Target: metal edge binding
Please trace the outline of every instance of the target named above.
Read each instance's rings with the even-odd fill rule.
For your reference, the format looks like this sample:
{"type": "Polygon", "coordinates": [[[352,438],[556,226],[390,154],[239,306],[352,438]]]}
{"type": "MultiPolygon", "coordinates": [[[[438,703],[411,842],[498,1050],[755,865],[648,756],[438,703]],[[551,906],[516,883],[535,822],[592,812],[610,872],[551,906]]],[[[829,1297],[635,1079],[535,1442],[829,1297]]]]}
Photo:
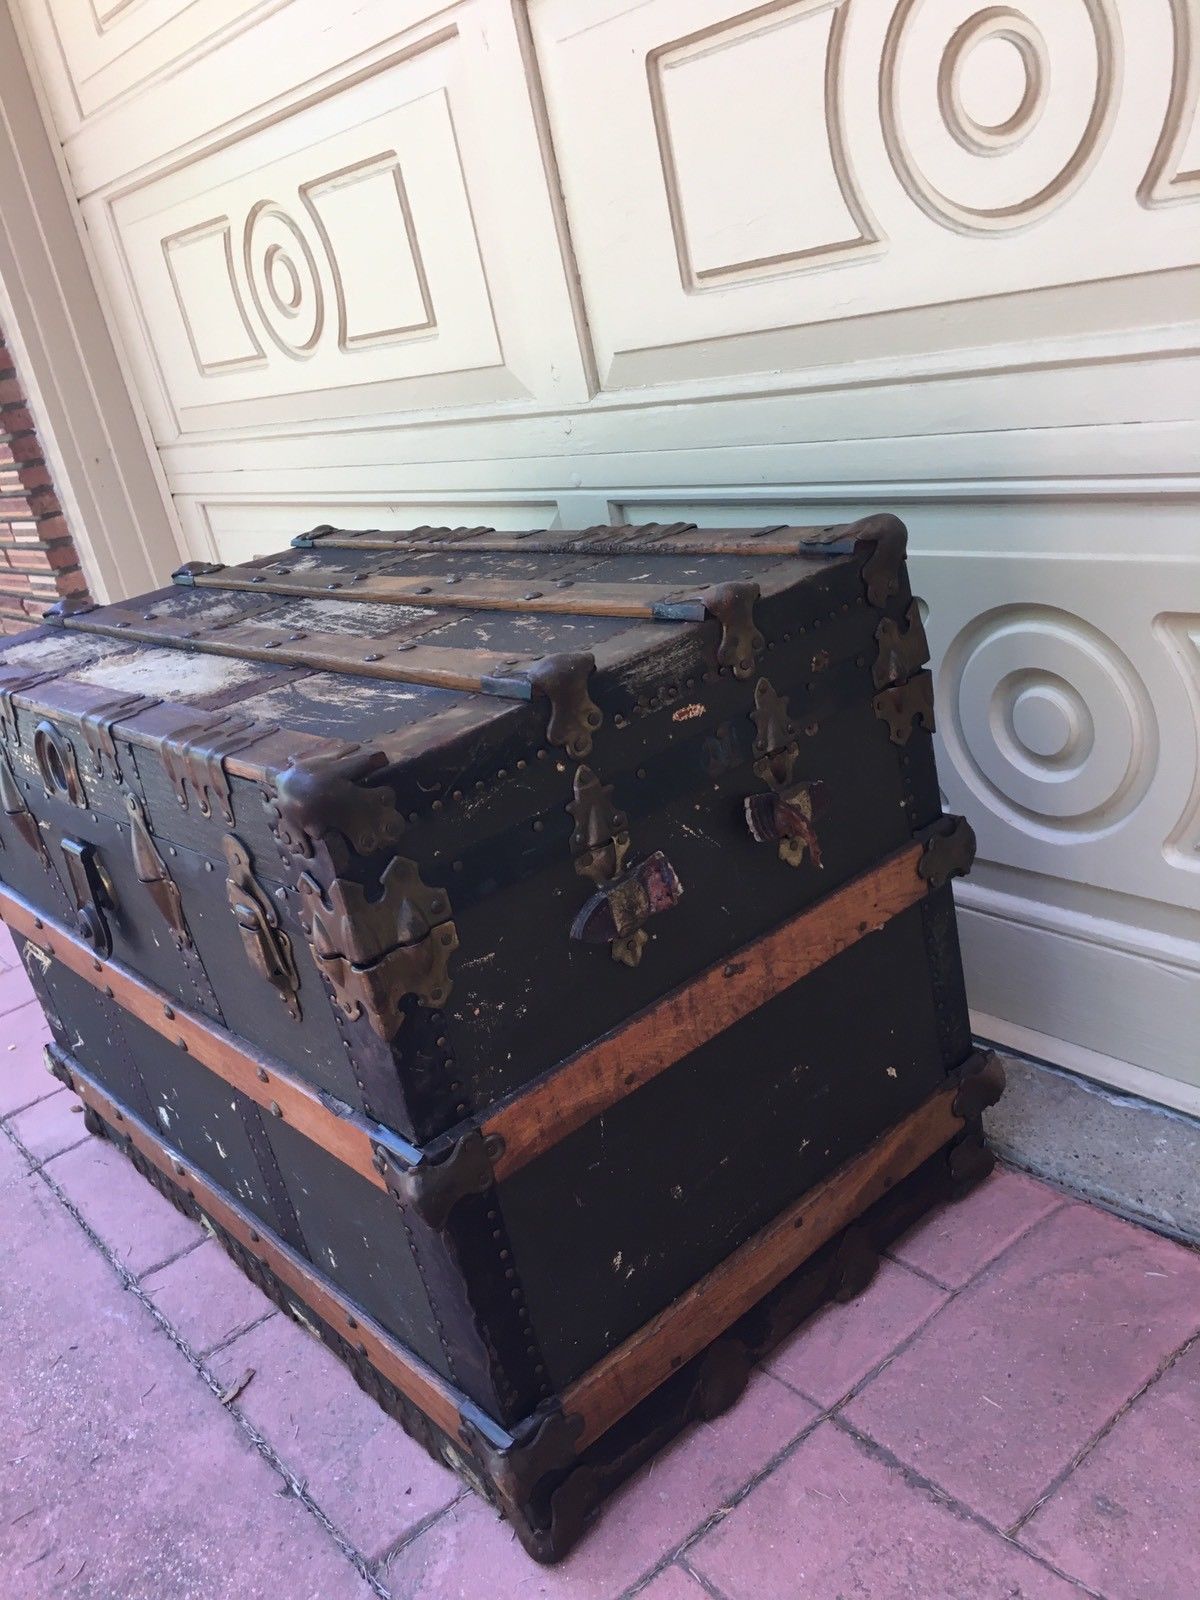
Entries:
{"type": "Polygon", "coordinates": [[[414,1213],[434,1232],[444,1232],[455,1205],[469,1195],[486,1193],[494,1184],[493,1160],[502,1152],[503,1142],[497,1135],[484,1135],[479,1128],[471,1128],[438,1153],[420,1152],[403,1141],[374,1137],[372,1143],[374,1163],[394,1201],[414,1213]]]}

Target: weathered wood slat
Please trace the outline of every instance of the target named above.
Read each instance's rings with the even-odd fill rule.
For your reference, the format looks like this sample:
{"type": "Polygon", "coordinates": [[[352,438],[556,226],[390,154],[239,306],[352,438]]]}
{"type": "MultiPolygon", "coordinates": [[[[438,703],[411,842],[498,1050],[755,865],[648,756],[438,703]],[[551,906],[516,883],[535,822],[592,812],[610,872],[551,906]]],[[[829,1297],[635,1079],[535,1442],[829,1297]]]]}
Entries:
{"type": "Polygon", "coordinates": [[[916,871],[924,847],[914,843],[675,990],[490,1114],[483,1130],[503,1140],[503,1152],[493,1161],[498,1180],[509,1176],[595,1116],[731,1026],[854,943],[876,931],[927,893],[930,885],[916,871]]]}
{"type": "Polygon", "coordinates": [[[426,576],[389,574],[359,575],[347,572],[325,576],[310,571],[263,573],[247,567],[231,567],[193,575],[189,581],[196,587],[253,592],[277,597],[330,598],[464,610],[492,610],[511,613],[575,615],[651,619],[663,615],[663,606],[669,606],[671,620],[703,620],[707,613],[703,600],[689,587],[658,588],[649,584],[603,584],[559,579],[542,588],[537,582],[473,579],[456,584],[426,576]]]}
{"type": "Polygon", "coordinates": [[[711,529],[699,530],[695,524],[650,525],[642,527],[599,526],[574,533],[551,530],[501,532],[493,529],[319,530],[292,540],[293,548],[387,551],[397,553],[472,553],[582,555],[628,555],[639,560],[648,556],[700,557],[717,555],[775,560],[826,554],[820,541],[828,541],[830,529],[816,526],[711,529]]]}
{"type": "Polygon", "coordinates": [[[520,676],[520,668],[532,666],[533,658],[504,657],[492,651],[434,646],[404,639],[403,634],[378,639],[269,626],[253,621],[197,629],[193,618],[164,617],[151,620],[119,607],[105,607],[99,614],[82,613],[64,624],[72,630],[165,647],[308,668],[395,682],[528,700],[533,693],[530,679],[520,676]]]}
{"type": "Polygon", "coordinates": [[[953,1112],[959,1084],[954,1080],[780,1214],[773,1221],[569,1386],[562,1398],[565,1411],[583,1419],[576,1447],[581,1450],[604,1433],[685,1363],[699,1353],[857,1217],[961,1131],[964,1121],[953,1112]]]}

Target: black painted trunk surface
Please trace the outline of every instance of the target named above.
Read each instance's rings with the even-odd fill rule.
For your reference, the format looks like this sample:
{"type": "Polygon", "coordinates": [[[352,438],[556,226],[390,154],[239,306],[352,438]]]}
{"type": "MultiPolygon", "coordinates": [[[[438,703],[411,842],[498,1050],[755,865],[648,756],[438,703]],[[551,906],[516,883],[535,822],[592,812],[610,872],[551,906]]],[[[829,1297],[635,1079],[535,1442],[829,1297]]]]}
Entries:
{"type": "MultiPolygon", "coordinates": [[[[442,549],[309,548],[162,592],[55,622],[0,649],[8,796],[0,813],[0,879],[55,921],[73,925],[79,912],[63,841],[89,846],[106,888],[101,914],[115,961],[282,1063],[333,1101],[419,1147],[435,1147],[673,990],[880,863],[940,816],[928,716],[911,716],[900,743],[880,706],[881,623],[913,626],[903,562],[874,593],[853,537],[788,556],[670,554],[672,533],[593,548],[473,553],[462,529],[442,549]],[[382,955],[454,927],[445,999],[400,992],[382,1028],[347,1011],[313,940],[310,882],[349,885],[365,931],[394,857],[410,862],[419,891],[398,909],[382,955]],[[574,805],[581,767],[610,789],[629,836],[623,871],[662,853],[683,888],[678,905],[648,919],[636,965],[570,931],[605,879],[582,875],[574,805]],[[592,652],[587,689],[602,719],[582,757],[554,737],[554,699],[459,687],[365,675],[378,661],[440,663],[467,649],[506,685],[551,657],[592,652]],[[391,831],[381,838],[319,797],[307,855],[280,798],[306,762],[340,761],[391,831]],[[254,968],[228,891],[230,836],[237,840],[295,966],[286,994],[254,968]],[[746,800],[809,785],[813,835],[793,865],[747,829],[746,800]],[[679,616],[676,596],[757,584],[752,615],[759,639],[745,673],[720,664],[728,633],[716,610],[679,616]],[[535,598],[499,607],[354,599],[354,587],[394,574],[452,593],[517,581],[535,598]],[[139,871],[131,797],[178,896],[189,937],[183,948],[139,871]],[[762,682],[787,705],[787,785],[765,775],[755,695],[762,682]],[[588,615],[598,585],[668,592],[655,617],[588,615]],[[361,652],[339,672],[289,660],[307,637],[361,652]],[[277,660],[239,652],[240,628],[278,639],[277,660]],[[539,610],[546,596],[579,596],[579,614],[539,610]],[[299,575],[327,597],[272,592],[299,575]],[[221,740],[244,723],[251,731],[222,756],[221,740]],[[64,753],[79,782],[57,782],[64,753]]],[[[109,1090],[437,1371],[507,1424],[563,1388],[807,1190],[925,1099],[970,1050],[950,891],[943,887],[864,938],[484,1193],[463,1197],[444,1226],[430,1226],[54,960],[28,959],[57,1041],[109,1090]]]]}

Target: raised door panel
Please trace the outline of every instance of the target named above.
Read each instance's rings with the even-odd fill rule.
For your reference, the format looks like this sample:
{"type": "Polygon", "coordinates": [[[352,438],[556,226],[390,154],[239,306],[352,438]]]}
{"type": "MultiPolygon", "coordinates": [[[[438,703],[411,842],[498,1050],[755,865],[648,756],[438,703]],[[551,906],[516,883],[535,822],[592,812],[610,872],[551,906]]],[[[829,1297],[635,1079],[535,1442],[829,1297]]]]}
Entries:
{"type": "Polygon", "coordinates": [[[207,498],[177,497],[176,504],[191,547],[206,558],[230,565],[284,549],[294,535],[321,525],[350,528],[405,528],[421,526],[477,527],[486,526],[511,530],[554,527],[559,521],[555,500],[528,498],[504,500],[458,495],[435,498],[362,493],[351,496],[262,496],[257,498],[225,496],[207,498]]]}
{"type": "MultiPolygon", "coordinates": [[[[808,365],[815,347],[856,356],[1020,339],[1044,331],[1039,298],[1061,286],[1158,272],[1195,263],[1195,219],[1188,208],[1161,203],[1193,194],[1196,100],[1184,2],[1119,7],[1111,0],[1024,0],[1021,5],[981,7],[972,0],[778,0],[747,10],[725,0],[532,0],[530,13],[603,384],[607,388],[808,365]],[[832,335],[823,348],[812,336],[822,326],[832,335]]],[[[1156,321],[1152,291],[1146,293],[1145,321],[1156,321]]]]}
{"type": "MultiPolygon", "coordinates": [[[[191,436],[456,407],[579,399],[586,383],[556,225],[510,13],[491,0],[466,0],[402,35],[376,42],[369,64],[331,78],[318,93],[293,92],[286,103],[228,132],[214,126],[208,139],[186,154],[168,154],[132,177],[86,198],[84,211],[159,443],[191,436]]],[[[223,52],[249,71],[261,42],[252,28],[223,52]]],[[[87,139],[102,142],[112,130],[98,126],[87,139]]]]}
{"type": "Polygon", "coordinates": [[[268,14],[289,5],[290,0],[17,0],[38,51],[54,102],[56,119],[65,135],[124,96],[168,75],[219,39],[230,38],[268,14]]]}

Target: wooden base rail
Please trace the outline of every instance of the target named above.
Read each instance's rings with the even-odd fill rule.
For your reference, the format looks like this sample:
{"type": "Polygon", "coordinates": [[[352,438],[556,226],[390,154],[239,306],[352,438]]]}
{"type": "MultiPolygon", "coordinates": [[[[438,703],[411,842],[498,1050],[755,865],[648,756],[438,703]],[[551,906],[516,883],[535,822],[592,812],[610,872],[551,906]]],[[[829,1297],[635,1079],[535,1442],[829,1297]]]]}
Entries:
{"type": "Polygon", "coordinates": [[[562,1396],[563,1410],[584,1419],[577,1445],[581,1450],[609,1429],[685,1363],[700,1352],[894,1186],[963,1130],[965,1120],[953,1111],[960,1083],[955,1078],[894,1127],[779,1214],[773,1221],[569,1386],[562,1396]]]}
{"type": "MultiPolygon", "coordinates": [[[[635,1015],[628,1023],[520,1090],[481,1119],[496,1181],[503,1181],[595,1117],[860,940],[877,931],[925,895],[931,886],[917,871],[925,846],[914,842],[635,1015]]],[[[424,1158],[420,1149],[311,1086],[283,1064],[182,1003],[115,960],[98,958],[81,936],[39,912],[9,886],[0,884],[0,914],[14,931],[173,1044],[273,1116],[284,1121],[376,1187],[389,1188],[376,1162],[375,1147],[381,1145],[400,1168],[416,1168],[424,1158]]]]}
{"type": "MultiPolygon", "coordinates": [[[[704,1350],[841,1231],[961,1132],[966,1118],[954,1111],[960,1085],[956,1075],[916,1110],[790,1206],[712,1271],[575,1381],[560,1396],[566,1419],[578,1418],[573,1448],[581,1454],[683,1365],[704,1350]]],[[[476,1427],[495,1449],[510,1449],[513,1438],[345,1297],[229,1195],[194,1170],[150,1128],[112,1100],[103,1089],[68,1053],[49,1045],[47,1053],[55,1071],[97,1115],[252,1255],[262,1260],[305,1306],[348,1342],[449,1437],[460,1438],[464,1422],[476,1427]]]]}

